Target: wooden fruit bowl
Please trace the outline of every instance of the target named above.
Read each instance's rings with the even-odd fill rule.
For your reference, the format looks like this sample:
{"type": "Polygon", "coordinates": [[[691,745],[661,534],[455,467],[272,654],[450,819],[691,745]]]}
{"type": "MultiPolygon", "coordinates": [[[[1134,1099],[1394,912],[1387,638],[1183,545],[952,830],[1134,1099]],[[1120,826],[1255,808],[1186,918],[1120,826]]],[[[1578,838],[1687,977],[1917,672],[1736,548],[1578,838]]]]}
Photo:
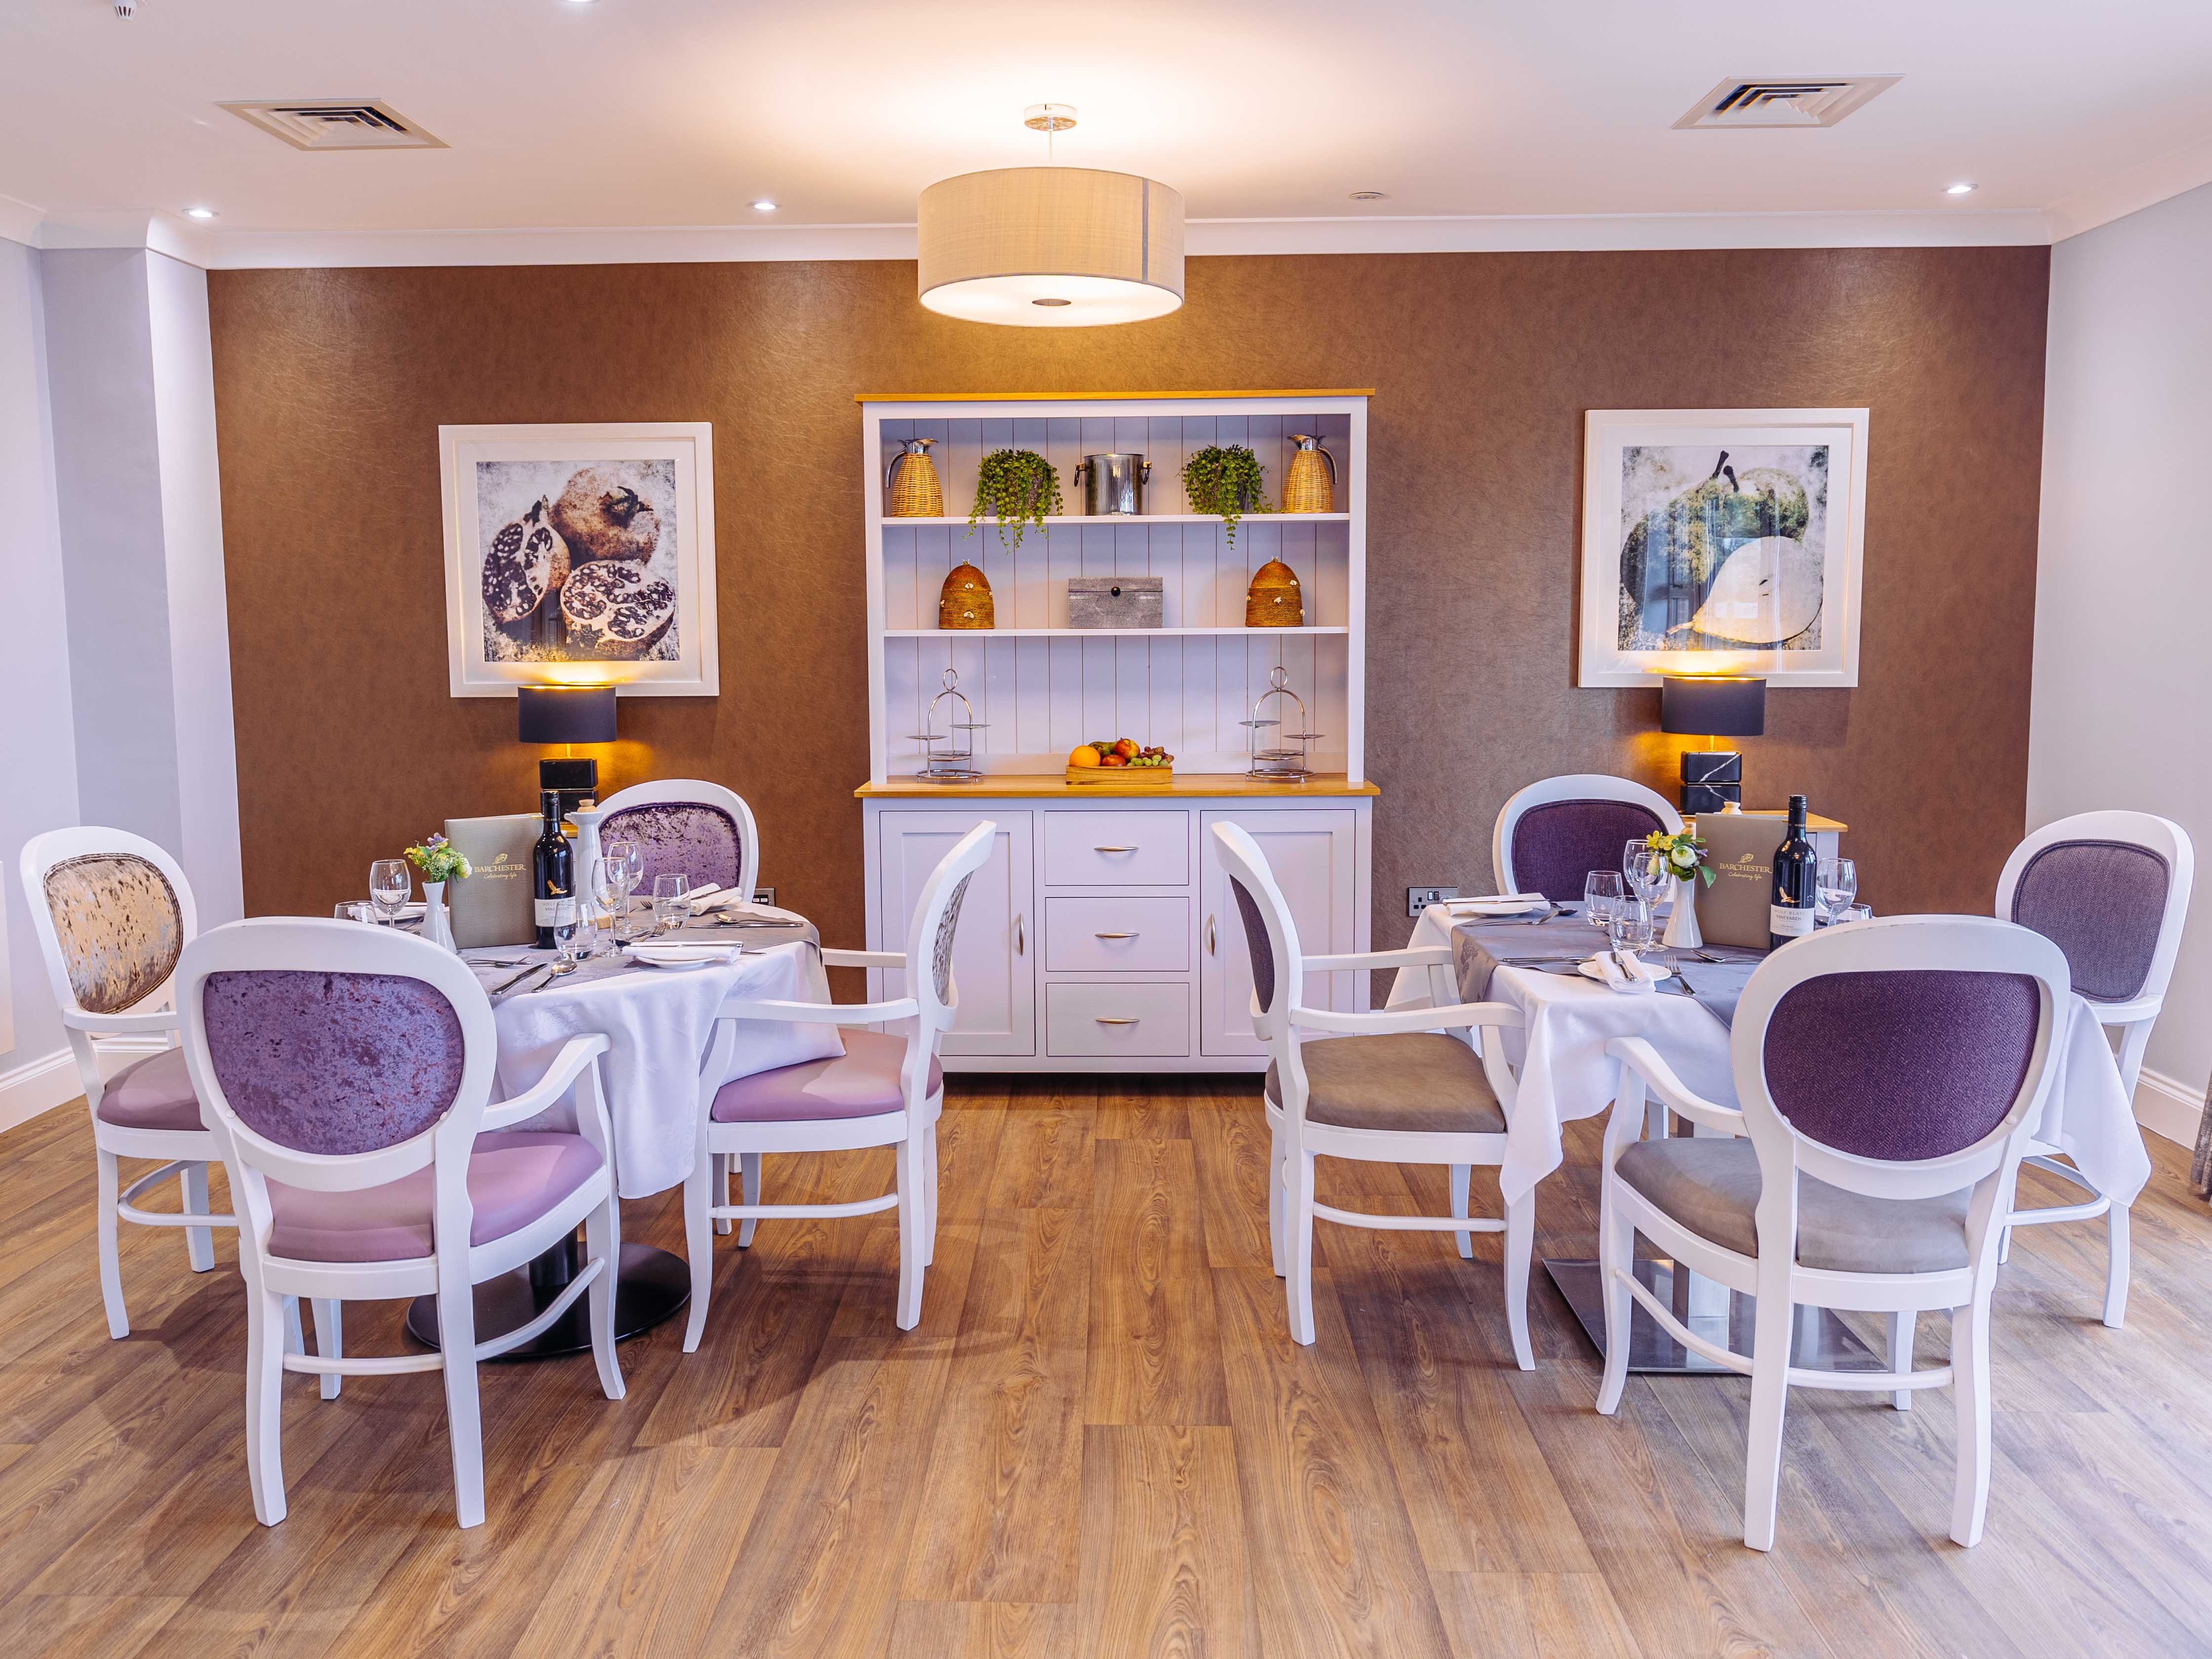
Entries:
{"type": "Polygon", "coordinates": [[[1125,787],[1167,787],[1172,781],[1173,767],[1097,767],[1080,768],[1071,765],[1066,768],[1066,780],[1070,785],[1088,786],[1112,785],[1125,787]]]}

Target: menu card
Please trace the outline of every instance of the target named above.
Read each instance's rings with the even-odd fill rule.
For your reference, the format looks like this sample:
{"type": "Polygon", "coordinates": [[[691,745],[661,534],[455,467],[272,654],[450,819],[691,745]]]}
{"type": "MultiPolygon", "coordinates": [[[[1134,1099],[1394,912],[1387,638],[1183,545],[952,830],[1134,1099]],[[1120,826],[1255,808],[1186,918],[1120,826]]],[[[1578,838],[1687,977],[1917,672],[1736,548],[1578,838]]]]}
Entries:
{"type": "Polygon", "coordinates": [[[456,948],[534,944],[537,933],[532,895],[533,848],[543,823],[536,813],[446,820],[445,833],[449,842],[470,861],[472,874],[446,887],[456,948]]]}
{"type": "Polygon", "coordinates": [[[1695,831],[1706,844],[1709,864],[1716,878],[1711,885],[1700,885],[1695,901],[1699,933],[1707,943],[1765,949],[1768,946],[1773,856],[1786,834],[1786,823],[1780,817],[1764,814],[1705,813],[1698,817],[1695,831]]]}

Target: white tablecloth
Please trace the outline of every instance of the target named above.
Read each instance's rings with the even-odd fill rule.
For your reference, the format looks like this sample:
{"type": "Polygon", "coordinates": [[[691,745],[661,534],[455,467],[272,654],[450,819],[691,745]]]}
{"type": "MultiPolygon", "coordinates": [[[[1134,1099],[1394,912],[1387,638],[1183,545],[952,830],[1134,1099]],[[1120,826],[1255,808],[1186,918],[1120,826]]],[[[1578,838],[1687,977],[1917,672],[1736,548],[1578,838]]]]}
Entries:
{"type": "MultiPolygon", "coordinates": [[[[1605,1111],[1616,1089],[1618,1063],[1605,1054],[1606,1043],[1618,1036],[1647,1038],[1691,1090],[1722,1105],[1735,1106],[1728,1029],[1696,1001],[1662,991],[1646,994],[1618,994],[1589,981],[1502,965],[1492,980],[1491,996],[1522,1010],[1526,1030],[1510,1033],[1506,1057],[1516,1068],[1520,1090],[1499,1182],[1508,1200],[1524,1195],[1563,1161],[1562,1125],[1605,1111]]],[[[2035,1135],[2067,1153],[2098,1189],[2123,1204],[2130,1202],[2149,1177],[2151,1164],[2114,1058],[2091,1004],[2076,994],[2067,1012],[2064,1055],[2035,1135]]],[[[1391,1009],[1433,1006],[1428,969],[1401,969],[1387,1002],[1391,1009]]],[[[1431,907],[1418,922],[1408,947],[1450,946],[1452,920],[1442,907],[1431,907]]]]}
{"type": "MultiPolygon", "coordinates": [[[[699,1076],[715,1012],[734,990],[755,999],[827,1002],[830,993],[819,952],[806,943],[791,943],[743,956],[732,964],[677,970],[640,968],[611,977],[556,984],[495,1004],[499,1044],[498,1083],[501,1097],[522,1091],[540,1077],[569,1037],[594,1031],[608,1036],[611,1051],[602,1058],[621,1197],[638,1199],[680,1183],[690,1173],[696,1141],[699,1076]]],[[[725,1081],[842,1052],[837,1027],[748,1021],[725,1081]]],[[[574,1128],[573,1107],[564,1103],[528,1127],[574,1128]]]]}

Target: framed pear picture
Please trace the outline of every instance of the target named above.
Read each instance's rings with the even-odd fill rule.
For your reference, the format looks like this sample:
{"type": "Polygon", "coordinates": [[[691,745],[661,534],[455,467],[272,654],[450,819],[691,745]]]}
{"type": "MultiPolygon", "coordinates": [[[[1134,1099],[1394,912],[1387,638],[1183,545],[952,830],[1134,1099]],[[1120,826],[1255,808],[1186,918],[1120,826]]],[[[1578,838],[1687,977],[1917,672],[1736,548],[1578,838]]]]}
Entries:
{"type": "Polygon", "coordinates": [[[1650,685],[1656,674],[1757,674],[1773,687],[1856,685],[1869,411],[1863,408],[1681,410],[1591,410],[1586,415],[1578,682],[1583,686],[1650,685]]]}
{"type": "Polygon", "coordinates": [[[455,696],[513,696],[518,684],[617,684],[627,696],[714,696],[719,692],[711,426],[704,422],[469,426],[439,428],[445,526],[445,571],[451,694],[455,696]]]}

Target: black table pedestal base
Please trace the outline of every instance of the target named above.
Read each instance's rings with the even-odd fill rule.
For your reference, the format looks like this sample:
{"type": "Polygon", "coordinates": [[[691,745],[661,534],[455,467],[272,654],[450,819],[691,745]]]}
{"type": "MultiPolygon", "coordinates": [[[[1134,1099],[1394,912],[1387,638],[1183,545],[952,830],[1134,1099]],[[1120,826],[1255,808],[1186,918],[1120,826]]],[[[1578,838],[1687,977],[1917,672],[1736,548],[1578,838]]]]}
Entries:
{"type": "MultiPolygon", "coordinates": [[[[1638,1279],[1698,1337],[1747,1356],[1752,1348],[1755,1297],[1711,1288],[1715,1297],[1725,1294],[1727,1314],[1689,1312],[1686,1285],[1681,1296],[1674,1293],[1675,1264],[1661,1259],[1637,1261],[1633,1268],[1638,1279]]],[[[1798,1367],[1842,1371],[1887,1370],[1887,1360],[1869,1349],[1832,1310],[1808,1306],[1797,1308],[1790,1363],[1798,1367]]],[[[1734,1373],[1681,1346],[1657,1324],[1639,1303],[1632,1303],[1629,1370],[1635,1374],[1729,1375],[1734,1373]]],[[[1543,1264],[1601,1358],[1605,1354],[1605,1318],[1598,1262],[1592,1261],[1546,1259],[1543,1264]]]]}
{"type": "MultiPolygon", "coordinates": [[[[525,1326],[554,1302],[584,1263],[581,1239],[572,1237],[521,1267],[474,1287],[475,1334],[479,1342],[525,1326]]],[[[642,1334],[684,1309],[690,1296],[690,1270],[683,1258],[657,1248],[627,1243],[622,1247],[615,1309],[617,1341],[642,1334]]],[[[590,1352],[587,1293],[538,1336],[496,1358],[502,1361],[547,1359],[590,1352]]],[[[436,1297],[425,1295],[410,1303],[405,1322],[407,1335],[427,1347],[439,1348],[436,1297]]]]}

